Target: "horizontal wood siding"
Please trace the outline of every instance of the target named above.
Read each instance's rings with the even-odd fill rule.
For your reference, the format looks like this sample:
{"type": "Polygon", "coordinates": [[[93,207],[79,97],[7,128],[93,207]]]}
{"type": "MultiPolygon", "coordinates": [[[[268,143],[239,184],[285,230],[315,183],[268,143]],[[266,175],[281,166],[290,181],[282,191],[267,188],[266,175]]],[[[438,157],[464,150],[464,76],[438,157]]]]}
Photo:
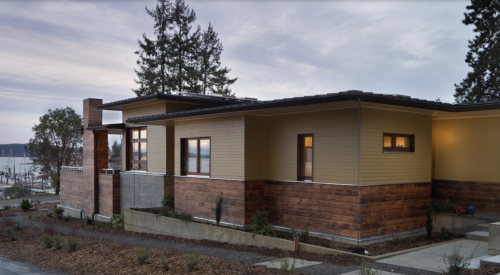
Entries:
{"type": "Polygon", "coordinates": [[[222,191],[224,198],[224,207],[222,213],[221,221],[239,224],[245,224],[245,181],[225,180],[189,177],[174,177],[175,211],[189,213],[195,216],[215,220],[215,208],[216,198],[222,191]]]}
{"type": "Polygon", "coordinates": [[[297,180],[297,150],[299,134],[313,134],[313,181],[317,182],[351,184],[357,183],[357,108],[346,109],[264,117],[261,123],[266,127],[261,132],[264,137],[263,164],[263,175],[265,180],[276,180],[293,181],[297,180]]]}
{"type": "Polygon", "coordinates": [[[500,128],[500,117],[483,117],[479,118],[445,119],[433,121],[433,180],[465,181],[476,182],[493,182],[500,183],[500,177],[499,173],[500,163],[500,136],[499,132],[500,128]]]}
{"type": "Polygon", "coordinates": [[[120,175],[115,175],[99,174],[98,179],[99,183],[98,184],[99,188],[98,195],[98,213],[110,217],[114,214],[120,214],[120,175]]]}
{"type": "Polygon", "coordinates": [[[256,214],[256,211],[264,209],[263,206],[264,184],[264,181],[260,180],[246,180],[245,183],[245,214],[244,218],[247,225],[251,224],[253,221],[251,217],[256,214]]]}
{"type": "Polygon", "coordinates": [[[465,209],[466,204],[474,204],[477,210],[492,211],[500,211],[500,184],[493,182],[478,182],[456,181],[452,181],[434,180],[432,184],[432,200],[440,200],[443,205],[447,199],[451,203],[456,204],[465,209]]]}
{"type": "Polygon", "coordinates": [[[357,186],[352,186],[321,184],[301,182],[265,181],[264,186],[263,208],[271,212],[270,219],[270,224],[281,226],[292,227],[298,229],[303,229],[307,227],[309,231],[320,232],[351,237],[357,237],[357,205],[358,197],[348,192],[357,192],[357,186]]]}
{"type": "Polygon", "coordinates": [[[361,113],[361,133],[360,184],[364,185],[375,184],[403,183],[430,182],[432,169],[432,117],[428,115],[394,111],[366,108],[362,108],[361,113]],[[383,153],[383,133],[407,134],[415,135],[415,153],[383,153]]]}
{"type": "Polygon", "coordinates": [[[69,172],[61,171],[60,190],[60,195],[61,205],[71,207],[77,209],[81,209],[85,208],[89,209],[93,207],[93,201],[89,200],[85,201],[84,198],[89,195],[88,192],[93,192],[93,188],[88,190],[89,186],[86,184],[93,181],[92,177],[89,179],[84,173],[80,172],[69,172]],[[84,207],[85,202],[91,204],[84,207]]]}
{"type": "Polygon", "coordinates": [[[178,121],[175,122],[175,175],[181,175],[180,164],[181,138],[204,137],[210,137],[211,142],[210,149],[210,178],[235,179],[244,179],[245,175],[244,158],[245,154],[244,137],[244,116],[233,116],[229,117],[225,117],[178,121]]]}
{"type": "Polygon", "coordinates": [[[149,125],[147,128],[147,163],[148,167],[147,171],[154,173],[167,173],[167,131],[166,126],[149,125]]]}
{"type": "Polygon", "coordinates": [[[425,227],[426,218],[425,213],[431,201],[431,182],[425,183],[364,186],[360,187],[361,197],[360,209],[361,225],[360,236],[362,238],[411,230],[425,227]]]}

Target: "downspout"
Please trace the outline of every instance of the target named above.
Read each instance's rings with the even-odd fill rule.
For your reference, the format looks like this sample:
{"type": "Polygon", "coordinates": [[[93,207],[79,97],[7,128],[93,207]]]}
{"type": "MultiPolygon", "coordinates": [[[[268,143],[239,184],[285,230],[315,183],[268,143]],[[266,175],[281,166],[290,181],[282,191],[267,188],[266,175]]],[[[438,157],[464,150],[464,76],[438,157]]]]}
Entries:
{"type": "Polygon", "coordinates": [[[94,216],[97,212],[98,214],[98,194],[99,196],[98,189],[98,174],[97,155],[97,138],[96,131],[94,130],[92,130],[94,138],[94,211],[92,214],[92,220],[94,220],[94,216]]]}

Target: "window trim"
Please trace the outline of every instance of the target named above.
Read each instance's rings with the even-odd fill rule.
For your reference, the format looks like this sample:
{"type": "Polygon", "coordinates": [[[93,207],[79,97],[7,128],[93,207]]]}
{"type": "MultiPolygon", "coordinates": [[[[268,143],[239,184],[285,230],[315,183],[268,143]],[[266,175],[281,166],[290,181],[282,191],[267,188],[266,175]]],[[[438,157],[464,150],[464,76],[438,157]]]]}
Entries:
{"type": "Polygon", "coordinates": [[[401,153],[413,153],[415,150],[415,145],[414,147],[415,141],[415,135],[409,134],[401,134],[387,133],[383,133],[382,142],[383,153],[392,153],[396,152],[401,153]],[[396,146],[396,138],[399,137],[404,137],[409,139],[409,147],[403,147],[405,148],[397,147],[396,146]],[[385,146],[384,141],[385,137],[391,137],[391,141],[392,145],[391,147],[383,147],[385,146]]]}
{"type": "Polygon", "coordinates": [[[181,138],[181,175],[184,176],[197,176],[210,177],[211,169],[211,148],[212,144],[211,141],[211,137],[192,137],[190,138],[181,138]],[[197,140],[197,162],[196,167],[197,165],[196,173],[191,172],[187,172],[187,168],[185,163],[188,157],[187,155],[188,153],[188,141],[190,140],[197,140]],[[207,173],[200,173],[200,163],[201,159],[200,150],[200,141],[203,140],[209,140],[210,143],[209,148],[209,172],[207,173]]]}
{"type": "Polygon", "coordinates": [[[298,140],[297,145],[297,181],[313,181],[314,173],[313,174],[314,168],[314,134],[310,133],[311,134],[298,134],[297,139],[298,140]],[[304,160],[305,156],[304,147],[305,149],[304,143],[305,137],[311,137],[312,139],[312,160],[313,158],[310,177],[303,176],[304,172],[304,160]]]}
{"type": "Polygon", "coordinates": [[[141,143],[144,142],[146,143],[146,156],[148,149],[147,143],[148,145],[148,140],[147,127],[131,127],[127,129],[127,139],[126,156],[127,166],[126,164],[127,171],[147,171],[148,167],[147,156],[145,161],[141,160],[141,143]],[[138,144],[138,148],[139,160],[133,160],[133,146],[134,142],[138,144]],[[138,129],[139,139],[132,139],[132,132],[138,129]],[[146,130],[146,139],[141,139],[141,130],[146,130]],[[138,164],[139,168],[134,170],[133,164],[138,164]],[[141,168],[141,164],[145,164],[147,168],[141,168]]]}

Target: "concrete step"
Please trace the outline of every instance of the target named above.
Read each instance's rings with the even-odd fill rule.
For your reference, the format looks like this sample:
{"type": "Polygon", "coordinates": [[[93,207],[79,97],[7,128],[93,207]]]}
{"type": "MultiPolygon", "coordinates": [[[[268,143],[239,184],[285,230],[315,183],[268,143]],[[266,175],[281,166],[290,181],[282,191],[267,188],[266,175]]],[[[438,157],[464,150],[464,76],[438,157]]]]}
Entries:
{"type": "Polygon", "coordinates": [[[499,256],[495,256],[483,259],[480,260],[480,267],[484,267],[489,266],[497,267],[500,266],[500,254],[499,256]]]}
{"type": "Polygon", "coordinates": [[[465,236],[466,239],[479,241],[488,242],[489,240],[489,232],[479,231],[474,231],[472,232],[466,233],[465,236]]]}
{"type": "Polygon", "coordinates": [[[479,224],[476,226],[476,230],[479,231],[489,232],[489,224],[485,223],[486,224],[479,224]]]}

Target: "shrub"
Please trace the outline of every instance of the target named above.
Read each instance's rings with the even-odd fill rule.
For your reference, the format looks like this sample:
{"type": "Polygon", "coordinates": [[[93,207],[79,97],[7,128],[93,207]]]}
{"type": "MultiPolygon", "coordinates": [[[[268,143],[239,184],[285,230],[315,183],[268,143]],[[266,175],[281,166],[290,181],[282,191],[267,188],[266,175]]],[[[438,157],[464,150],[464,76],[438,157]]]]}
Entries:
{"type": "Polygon", "coordinates": [[[253,220],[252,226],[251,226],[253,230],[253,237],[257,234],[262,235],[273,237],[277,237],[277,235],[275,231],[268,225],[268,218],[269,212],[267,211],[257,211],[257,213],[251,217],[253,220]]]}
{"type": "Polygon", "coordinates": [[[114,214],[112,220],[112,227],[117,230],[119,230],[123,228],[124,226],[124,214],[114,214]]]}
{"type": "Polygon", "coordinates": [[[29,213],[27,216],[28,219],[31,219],[32,217],[31,213],[30,215],[29,213]]]}
{"type": "Polygon", "coordinates": [[[57,219],[61,220],[63,218],[63,214],[65,210],[63,207],[56,207],[53,211],[54,213],[57,218],[57,219]]]}
{"type": "Polygon", "coordinates": [[[309,232],[307,227],[305,227],[304,230],[297,233],[300,242],[307,243],[308,241],[309,236],[309,232]]]}
{"type": "Polygon", "coordinates": [[[9,205],[4,205],[3,208],[5,210],[10,210],[13,208],[9,205]]]}
{"type": "Polygon", "coordinates": [[[91,217],[87,216],[86,216],[84,220],[84,224],[87,225],[92,225],[93,223],[93,221],[91,217]]]}
{"type": "Polygon", "coordinates": [[[13,229],[16,231],[20,230],[21,228],[20,222],[18,221],[16,221],[13,225],[13,229]]]}
{"type": "Polygon", "coordinates": [[[44,247],[48,249],[51,248],[52,248],[54,241],[51,235],[47,234],[45,234],[43,238],[44,246],[44,247]]]}
{"type": "Polygon", "coordinates": [[[454,237],[454,233],[444,227],[441,227],[441,238],[446,239],[452,239],[454,237]]]}
{"type": "Polygon", "coordinates": [[[3,192],[5,198],[17,198],[26,197],[24,196],[30,195],[31,191],[30,191],[29,187],[25,187],[18,185],[14,185],[14,186],[4,189],[3,192]]]}
{"type": "Polygon", "coordinates": [[[51,236],[55,235],[56,231],[53,226],[52,224],[48,224],[50,225],[45,225],[44,230],[43,230],[45,234],[47,234],[51,236]]]}
{"type": "Polygon", "coordinates": [[[294,274],[296,270],[295,265],[296,262],[294,258],[292,262],[291,265],[288,256],[288,254],[285,255],[287,256],[282,257],[282,258],[280,261],[280,266],[279,273],[280,275],[283,274],[283,275],[294,274]]]}
{"type": "Polygon", "coordinates": [[[64,216],[66,217],[63,217],[64,222],[70,222],[70,217],[68,216],[64,216]]]}
{"type": "Polygon", "coordinates": [[[41,200],[37,199],[36,199],[33,204],[36,205],[37,205],[41,204],[41,200]]]}
{"type": "Polygon", "coordinates": [[[54,237],[54,246],[53,250],[56,251],[61,249],[62,247],[61,242],[61,238],[59,237],[54,237]]]}
{"type": "Polygon", "coordinates": [[[447,267],[447,271],[442,271],[444,272],[448,275],[461,275],[463,271],[467,269],[470,264],[473,257],[479,245],[479,241],[476,247],[476,248],[472,254],[468,257],[464,257],[464,255],[461,255],[460,252],[461,248],[461,244],[460,243],[457,247],[456,244],[453,248],[453,252],[449,255],[445,253],[441,255],[445,264],[447,267]]]}
{"type": "Polygon", "coordinates": [[[223,194],[222,191],[218,197],[217,195],[216,202],[216,222],[217,226],[219,225],[221,218],[223,207],[224,201],[223,194]]]}
{"type": "Polygon", "coordinates": [[[40,219],[42,216],[39,214],[35,216],[36,219],[40,219]]]}
{"type": "Polygon", "coordinates": [[[173,194],[169,194],[169,195],[164,196],[161,203],[163,207],[167,207],[171,210],[174,210],[175,201],[174,200],[174,196],[173,194]]]}
{"type": "Polygon", "coordinates": [[[7,235],[10,241],[14,241],[18,239],[18,236],[13,232],[13,228],[11,227],[7,227],[6,229],[7,235]]]}
{"type": "Polygon", "coordinates": [[[71,236],[69,237],[68,238],[68,251],[71,252],[75,251],[77,249],[78,245],[78,240],[76,236],[71,236]]]}
{"type": "Polygon", "coordinates": [[[198,263],[198,255],[193,253],[188,253],[184,255],[184,257],[186,262],[185,265],[186,271],[191,272],[195,271],[196,270],[196,266],[198,263]]]}
{"type": "Polygon", "coordinates": [[[137,247],[135,248],[136,258],[136,262],[138,266],[143,265],[146,263],[146,259],[149,257],[147,249],[147,247],[137,247]]]}
{"type": "Polygon", "coordinates": [[[373,270],[371,264],[365,262],[365,263],[362,264],[359,269],[359,275],[381,275],[382,273],[382,271],[373,270]]]}
{"type": "Polygon", "coordinates": [[[29,211],[32,207],[32,206],[29,200],[27,199],[23,199],[21,203],[21,208],[23,212],[25,212],[29,211]]]}
{"type": "Polygon", "coordinates": [[[162,270],[165,271],[165,272],[170,270],[169,266],[165,257],[164,256],[160,259],[160,263],[162,267],[162,270]]]}
{"type": "Polygon", "coordinates": [[[102,226],[103,225],[99,222],[97,222],[96,225],[93,226],[96,228],[101,228],[102,226]]]}
{"type": "Polygon", "coordinates": [[[46,214],[47,219],[48,218],[52,218],[53,217],[53,213],[51,212],[50,212],[46,214]]]}

